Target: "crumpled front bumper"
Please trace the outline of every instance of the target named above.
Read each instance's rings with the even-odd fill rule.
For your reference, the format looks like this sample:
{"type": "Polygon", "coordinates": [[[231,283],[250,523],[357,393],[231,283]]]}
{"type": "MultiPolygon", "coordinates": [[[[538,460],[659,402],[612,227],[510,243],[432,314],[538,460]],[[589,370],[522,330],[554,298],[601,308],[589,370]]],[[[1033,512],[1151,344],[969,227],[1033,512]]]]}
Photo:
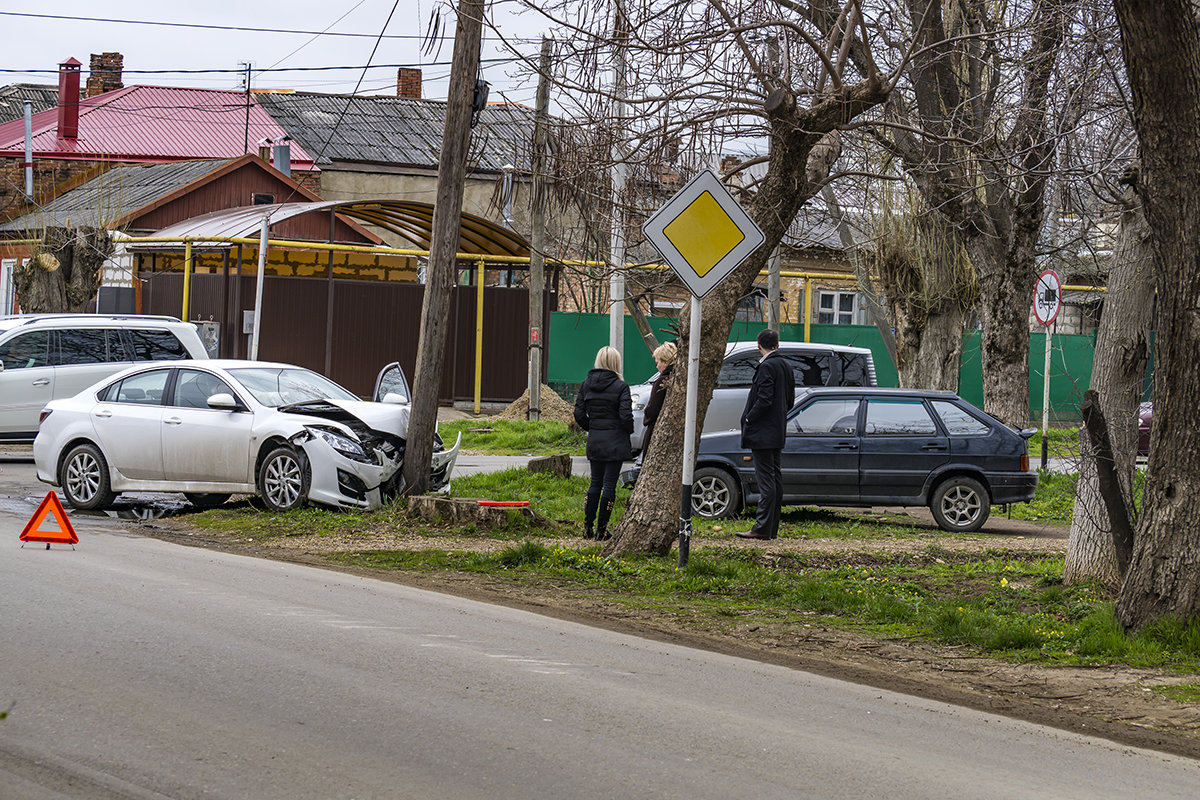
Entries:
{"type": "MultiPolygon", "coordinates": [[[[320,437],[311,437],[302,441],[294,440],[294,444],[303,452],[308,461],[310,480],[308,497],[311,502],[344,508],[376,509],[403,488],[403,480],[400,474],[403,466],[403,455],[388,457],[378,450],[374,451],[379,463],[369,463],[349,458],[334,449],[320,437]]],[[[436,491],[448,486],[457,459],[461,438],[460,433],[454,448],[434,452],[431,471],[431,489],[436,491]]]]}

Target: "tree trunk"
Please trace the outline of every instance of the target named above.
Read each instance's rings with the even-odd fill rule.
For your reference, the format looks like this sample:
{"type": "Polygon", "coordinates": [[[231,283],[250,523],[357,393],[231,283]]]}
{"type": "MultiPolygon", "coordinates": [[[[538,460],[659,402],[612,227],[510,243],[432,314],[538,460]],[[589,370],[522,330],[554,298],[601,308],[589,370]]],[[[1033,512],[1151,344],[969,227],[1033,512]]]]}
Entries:
{"type": "Polygon", "coordinates": [[[1200,199],[1195,187],[1200,186],[1200,23],[1192,0],[1161,0],[1151,3],[1134,0],[1114,0],[1132,96],[1142,164],[1139,191],[1153,238],[1157,287],[1155,381],[1155,417],[1151,437],[1151,453],[1132,563],[1117,600],[1117,617],[1127,630],[1137,630],[1160,618],[1172,617],[1186,622],[1200,618],[1200,481],[1200,426],[1195,425],[1195,413],[1200,404],[1200,375],[1196,355],[1200,350],[1200,321],[1194,309],[1200,308],[1200,199]]]}
{"type": "Polygon", "coordinates": [[[957,391],[959,378],[962,346],[962,338],[965,315],[960,308],[951,308],[926,318],[922,327],[899,319],[901,315],[897,314],[897,363],[900,386],[957,391]]]}
{"type": "MultiPolygon", "coordinates": [[[[1126,507],[1134,508],[1133,490],[1137,445],[1137,414],[1149,351],[1149,334],[1154,295],[1153,264],[1146,221],[1139,206],[1130,206],[1123,212],[1095,347],[1091,387],[1098,392],[1101,410],[1108,423],[1116,472],[1126,507]]],[[[1095,455],[1085,431],[1081,431],[1081,457],[1078,482],[1064,569],[1064,582],[1068,585],[1086,581],[1098,581],[1115,590],[1121,582],[1113,547],[1112,530],[1099,489],[1095,455]]]]}
{"type": "Polygon", "coordinates": [[[27,263],[14,269],[14,282],[20,308],[23,313],[82,313],[95,297],[102,279],[103,263],[114,251],[110,234],[106,230],[91,228],[46,228],[42,242],[27,263]]]}
{"type": "MultiPolygon", "coordinates": [[[[772,133],[768,171],[747,211],[764,233],[766,242],[703,300],[697,403],[697,434],[702,430],[704,415],[713,391],[739,301],[744,297],[804,202],[816,194],[836,157],[834,136],[817,149],[824,136],[886,99],[886,85],[878,74],[853,86],[846,86],[807,109],[798,108],[791,94],[768,101],[767,107],[772,133]],[[822,168],[810,171],[809,154],[822,168]]],[[[676,364],[654,435],[654,445],[643,463],[641,475],[622,519],[604,551],[611,554],[638,553],[668,554],[677,535],[682,483],[682,448],[685,413],[688,340],[690,324],[685,313],[681,319],[682,332],[676,364]]]]}
{"type": "Polygon", "coordinates": [[[1035,275],[1032,269],[1032,260],[1027,264],[1012,263],[1001,253],[996,252],[996,240],[990,240],[973,249],[973,259],[980,270],[982,380],[986,411],[1012,426],[1025,427],[1029,423],[1028,369],[1029,347],[1029,316],[1032,300],[1035,275]],[[986,255],[975,256],[982,251],[988,251],[986,255]]]}

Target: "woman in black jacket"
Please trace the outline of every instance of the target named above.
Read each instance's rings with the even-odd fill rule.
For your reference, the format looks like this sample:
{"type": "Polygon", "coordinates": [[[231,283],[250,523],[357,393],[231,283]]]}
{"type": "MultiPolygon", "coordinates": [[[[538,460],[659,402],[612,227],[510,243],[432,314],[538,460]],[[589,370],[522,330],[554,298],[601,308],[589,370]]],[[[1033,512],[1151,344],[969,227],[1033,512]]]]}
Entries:
{"type": "Polygon", "coordinates": [[[600,349],[595,360],[595,368],[589,372],[576,397],[574,417],[579,426],[587,432],[586,452],[591,468],[591,482],[585,505],[585,538],[602,540],[612,538],[607,528],[615,502],[616,485],[622,463],[632,457],[630,438],[634,428],[629,386],[620,378],[621,356],[614,348],[607,346],[600,349]]]}
{"type": "Polygon", "coordinates": [[[666,389],[666,384],[669,379],[677,352],[677,345],[672,342],[666,342],[653,351],[653,357],[660,374],[653,384],[643,412],[643,419],[644,429],[641,452],[639,462],[644,462],[655,427],[665,399],[666,389]]]}

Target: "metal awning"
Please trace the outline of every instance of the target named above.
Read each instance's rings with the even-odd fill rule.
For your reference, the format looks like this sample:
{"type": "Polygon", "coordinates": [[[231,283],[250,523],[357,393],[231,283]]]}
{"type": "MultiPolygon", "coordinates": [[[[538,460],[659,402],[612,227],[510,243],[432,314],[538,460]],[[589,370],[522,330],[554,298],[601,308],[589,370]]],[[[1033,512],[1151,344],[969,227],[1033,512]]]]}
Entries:
{"type": "MultiPolygon", "coordinates": [[[[207,238],[246,238],[258,236],[264,214],[274,224],[299,215],[326,210],[390,231],[413,243],[417,249],[429,250],[432,235],[433,205],[414,201],[372,200],[332,201],[257,205],[221,210],[185,220],[162,229],[146,238],[173,238],[202,242],[207,238]]],[[[485,255],[529,257],[530,245],[522,236],[481,217],[462,213],[458,252],[485,255]]],[[[163,247],[162,243],[153,246],[146,243],[133,247],[150,249],[163,247]]],[[[213,246],[221,246],[220,242],[213,241],[213,246]]]]}

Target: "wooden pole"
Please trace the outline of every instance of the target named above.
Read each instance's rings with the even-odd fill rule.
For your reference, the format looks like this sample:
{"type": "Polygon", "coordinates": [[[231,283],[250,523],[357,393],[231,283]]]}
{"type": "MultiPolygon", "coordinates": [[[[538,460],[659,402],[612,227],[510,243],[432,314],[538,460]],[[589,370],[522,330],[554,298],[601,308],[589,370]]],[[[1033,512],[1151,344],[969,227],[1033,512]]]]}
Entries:
{"type": "Polygon", "coordinates": [[[413,384],[414,388],[404,466],[405,491],[409,494],[423,493],[428,487],[439,392],[447,337],[451,295],[460,235],[463,192],[482,30],[484,0],[460,0],[439,167],[430,252],[413,384]]]}
{"type": "Polygon", "coordinates": [[[531,233],[529,319],[529,363],[527,420],[540,420],[540,398],[543,344],[544,336],[541,328],[543,320],[545,221],[545,183],[544,166],[549,99],[549,73],[553,42],[547,37],[543,37],[539,65],[539,81],[537,86],[532,170],[533,174],[531,213],[531,233]]]}

